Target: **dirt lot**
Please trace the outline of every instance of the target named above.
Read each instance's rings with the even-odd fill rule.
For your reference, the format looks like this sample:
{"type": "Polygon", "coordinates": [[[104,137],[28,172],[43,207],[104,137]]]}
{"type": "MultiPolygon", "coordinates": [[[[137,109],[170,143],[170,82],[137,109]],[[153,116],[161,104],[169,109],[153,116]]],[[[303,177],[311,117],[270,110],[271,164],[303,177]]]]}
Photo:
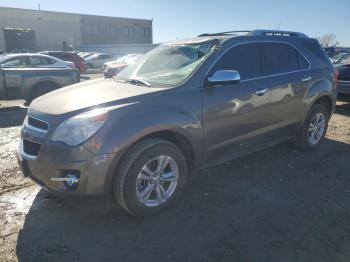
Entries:
{"type": "Polygon", "coordinates": [[[88,198],[59,199],[42,190],[27,179],[23,179],[15,158],[15,151],[18,143],[20,126],[27,110],[19,105],[20,100],[9,103],[0,102],[0,261],[187,261],[350,261],[350,105],[339,103],[331,120],[326,140],[318,152],[302,152],[295,149],[291,143],[286,143],[223,165],[203,171],[191,180],[181,200],[176,207],[155,217],[141,220],[130,217],[113,204],[109,205],[104,199],[88,198]]]}

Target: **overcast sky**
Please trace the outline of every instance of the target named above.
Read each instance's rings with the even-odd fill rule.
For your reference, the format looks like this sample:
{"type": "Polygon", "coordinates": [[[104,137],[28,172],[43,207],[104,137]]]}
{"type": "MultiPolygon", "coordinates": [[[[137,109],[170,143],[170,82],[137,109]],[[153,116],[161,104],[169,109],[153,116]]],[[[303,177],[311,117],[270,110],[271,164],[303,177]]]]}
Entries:
{"type": "Polygon", "coordinates": [[[0,6],[23,8],[38,9],[39,2],[43,10],[125,17],[154,19],[154,42],[163,42],[174,39],[194,36],[206,32],[217,32],[230,30],[265,29],[275,29],[299,31],[313,37],[320,36],[326,33],[335,33],[339,42],[342,46],[350,46],[350,0],[319,0],[315,1],[297,0],[282,1],[274,0],[247,0],[241,1],[227,0],[193,1],[187,0],[154,0],[150,1],[144,0],[102,0],[96,1],[76,0],[0,0],[0,6]]]}

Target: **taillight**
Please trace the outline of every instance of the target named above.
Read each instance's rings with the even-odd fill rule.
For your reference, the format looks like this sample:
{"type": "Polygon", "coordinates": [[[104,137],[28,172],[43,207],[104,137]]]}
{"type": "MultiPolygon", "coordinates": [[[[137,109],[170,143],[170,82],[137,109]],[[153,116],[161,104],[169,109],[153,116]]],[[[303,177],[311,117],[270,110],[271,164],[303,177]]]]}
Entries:
{"type": "Polygon", "coordinates": [[[334,68],[334,79],[335,85],[337,85],[339,73],[339,70],[336,68],[334,68]]]}
{"type": "Polygon", "coordinates": [[[74,64],[69,64],[68,66],[71,68],[76,68],[74,64]]]}

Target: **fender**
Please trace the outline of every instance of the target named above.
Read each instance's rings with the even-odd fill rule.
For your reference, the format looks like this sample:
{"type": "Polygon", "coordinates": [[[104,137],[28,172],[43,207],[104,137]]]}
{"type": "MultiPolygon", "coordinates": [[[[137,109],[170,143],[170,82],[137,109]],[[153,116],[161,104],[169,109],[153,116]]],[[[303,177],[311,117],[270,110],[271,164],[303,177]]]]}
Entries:
{"type": "Polygon", "coordinates": [[[139,140],[156,132],[165,131],[171,131],[179,134],[187,138],[190,142],[197,160],[200,159],[203,151],[202,134],[202,127],[200,117],[186,113],[177,107],[168,106],[165,108],[161,107],[143,106],[137,106],[133,109],[123,108],[110,113],[109,116],[114,119],[111,121],[107,121],[106,125],[89,141],[87,142],[86,146],[92,151],[97,154],[106,154],[123,152],[139,140]],[[130,118],[130,115],[134,115],[135,117],[130,118]]]}

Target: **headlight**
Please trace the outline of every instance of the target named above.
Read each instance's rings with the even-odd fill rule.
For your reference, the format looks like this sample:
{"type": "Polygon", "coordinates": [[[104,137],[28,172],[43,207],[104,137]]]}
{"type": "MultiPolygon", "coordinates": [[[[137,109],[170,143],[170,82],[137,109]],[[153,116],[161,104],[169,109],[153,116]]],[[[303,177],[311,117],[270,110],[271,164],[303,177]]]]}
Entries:
{"type": "Polygon", "coordinates": [[[73,117],[66,120],[59,125],[55,131],[51,139],[53,141],[61,141],[71,146],[75,146],[87,140],[91,137],[101,128],[105,121],[107,117],[107,111],[102,109],[97,109],[73,117]]]}

